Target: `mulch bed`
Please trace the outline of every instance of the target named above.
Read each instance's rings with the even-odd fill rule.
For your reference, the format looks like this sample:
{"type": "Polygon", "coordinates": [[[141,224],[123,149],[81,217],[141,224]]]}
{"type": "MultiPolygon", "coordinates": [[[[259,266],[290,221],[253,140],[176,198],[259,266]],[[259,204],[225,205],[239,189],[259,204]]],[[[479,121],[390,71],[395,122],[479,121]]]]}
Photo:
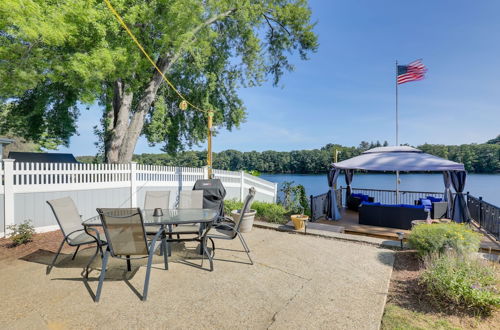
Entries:
{"type": "Polygon", "coordinates": [[[392,303],[404,308],[417,311],[432,311],[425,297],[425,289],[419,282],[419,278],[424,269],[423,263],[415,252],[411,251],[402,251],[397,253],[396,253],[387,302],[392,303]]]}
{"type": "MultiPolygon", "coordinates": [[[[40,250],[49,251],[55,253],[57,250],[63,238],[61,230],[54,231],[45,233],[35,234],[31,242],[13,247],[12,240],[5,238],[0,238],[0,261],[18,259],[29,255],[40,250]]],[[[62,251],[65,252],[70,253],[76,249],[65,244],[62,251]]]]}

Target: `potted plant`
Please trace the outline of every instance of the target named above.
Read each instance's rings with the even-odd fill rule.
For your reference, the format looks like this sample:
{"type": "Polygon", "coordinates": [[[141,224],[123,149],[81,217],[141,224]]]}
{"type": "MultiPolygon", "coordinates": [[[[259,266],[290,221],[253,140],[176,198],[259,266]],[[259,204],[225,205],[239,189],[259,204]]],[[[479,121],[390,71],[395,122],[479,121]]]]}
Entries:
{"type": "Polygon", "coordinates": [[[240,225],[240,227],[239,231],[242,233],[250,232],[253,226],[254,219],[256,214],[256,210],[252,209],[249,209],[245,214],[243,218],[244,219],[240,219],[241,215],[241,210],[235,210],[231,211],[231,215],[235,223],[242,221],[240,225]]]}
{"type": "Polygon", "coordinates": [[[304,215],[304,208],[301,208],[301,213],[299,214],[295,214],[291,215],[291,219],[293,223],[296,230],[300,230],[304,228],[306,220],[307,222],[309,218],[307,215],[304,215]]]}

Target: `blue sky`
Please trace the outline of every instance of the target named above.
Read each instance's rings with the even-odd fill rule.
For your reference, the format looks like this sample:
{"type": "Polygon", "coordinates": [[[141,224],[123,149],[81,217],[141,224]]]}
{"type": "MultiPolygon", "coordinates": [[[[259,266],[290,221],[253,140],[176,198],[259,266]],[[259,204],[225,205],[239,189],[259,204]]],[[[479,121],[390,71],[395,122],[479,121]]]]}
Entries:
{"type": "MultiPolygon", "coordinates": [[[[214,140],[214,152],[232,148],[244,151],[315,149],[329,143],[348,145],[358,145],[360,141],[386,140],[391,144],[395,144],[395,61],[405,64],[419,58],[426,64],[428,71],[426,80],[402,84],[399,89],[400,129],[400,142],[415,145],[425,143],[448,144],[481,143],[500,134],[500,21],[498,17],[500,1],[437,0],[411,1],[381,0],[346,0],[340,1],[310,0],[320,45],[317,53],[311,55],[309,61],[294,60],[296,71],[285,74],[278,88],[268,85],[239,91],[248,110],[248,120],[232,132],[220,131],[214,140]]],[[[92,127],[99,122],[100,111],[93,107],[88,111],[82,108],[78,131],[80,135],[72,138],[70,147],[59,149],[79,155],[92,155],[96,153],[92,127]]],[[[145,139],[140,139],[135,153],[160,152],[160,146],[149,147],[145,139]]]]}

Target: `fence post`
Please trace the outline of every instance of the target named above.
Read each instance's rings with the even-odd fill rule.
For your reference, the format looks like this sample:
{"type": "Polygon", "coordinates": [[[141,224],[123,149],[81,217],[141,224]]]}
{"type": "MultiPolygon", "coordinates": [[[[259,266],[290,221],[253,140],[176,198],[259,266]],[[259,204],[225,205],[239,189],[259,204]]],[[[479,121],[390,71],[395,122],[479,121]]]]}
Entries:
{"type": "Polygon", "coordinates": [[[4,167],[4,237],[8,235],[7,227],[15,224],[14,211],[14,193],[13,188],[14,166],[14,159],[3,159],[4,167]]]}
{"type": "Polygon", "coordinates": [[[478,199],[479,201],[479,226],[481,229],[482,225],[482,206],[483,202],[482,204],[483,199],[480,195],[478,199]]]}
{"type": "Polygon", "coordinates": [[[203,178],[206,179],[210,179],[208,173],[208,166],[204,166],[203,169],[203,178]]]}
{"type": "Polygon", "coordinates": [[[274,190],[273,203],[277,203],[278,186],[278,185],[279,184],[275,182],[274,185],[274,190]]]}
{"type": "Polygon", "coordinates": [[[137,163],[135,162],[131,162],[130,165],[130,207],[133,208],[137,207],[137,180],[136,176],[137,172],[137,163]]]}
{"type": "Polygon", "coordinates": [[[240,201],[243,201],[244,199],[244,171],[240,171],[240,201]]]}

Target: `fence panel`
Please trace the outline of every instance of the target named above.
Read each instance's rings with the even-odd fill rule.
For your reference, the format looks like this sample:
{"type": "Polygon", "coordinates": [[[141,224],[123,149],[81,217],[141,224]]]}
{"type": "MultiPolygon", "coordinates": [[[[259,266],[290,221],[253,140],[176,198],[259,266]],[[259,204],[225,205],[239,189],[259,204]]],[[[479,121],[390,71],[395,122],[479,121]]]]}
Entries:
{"type": "MultiPolygon", "coordinates": [[[[26,220],[32,220],[38,231],[53,230],[58,228],[46,200],[69,196],[75,201],[80,212],[84,218],[96,215],[95,207],[143,207],[145,192],[149,190],[171,190],[171,207],[174,207],[180,191],[184,189],[191,189],[197,180],[209,177],[207,168],[174,167],[168,166],[144,165],[134,163],[126,164],[88,164],[48,163],[22,163],[7,159],[0,162],[0,236],[5,236],[7,225],[18,224],[26,220]]],[[[254,186],[257,191],[256,200],[269,202],[276,200],[276,188],[274,183],[239,172],[214,170],[214,176],[221,179],[228,193],[226,198],[240,199],[248,188],[254,186]]]]}

